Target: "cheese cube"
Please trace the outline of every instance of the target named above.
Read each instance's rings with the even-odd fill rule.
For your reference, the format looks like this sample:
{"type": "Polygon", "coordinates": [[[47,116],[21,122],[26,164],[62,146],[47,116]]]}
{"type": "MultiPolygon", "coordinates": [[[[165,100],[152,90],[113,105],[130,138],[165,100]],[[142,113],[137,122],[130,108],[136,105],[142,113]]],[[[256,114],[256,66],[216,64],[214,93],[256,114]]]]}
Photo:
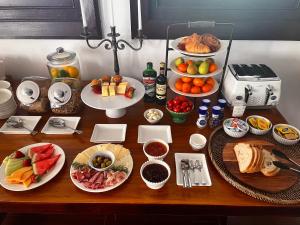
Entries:
{"type": "Polygon", "coordinates": [[[109,85],[109,96],[115,96],[116,94],[116,85],[112,83],[109,85]]]}
{"type": "Polygon", "coordinates": [[[106,85],[102,85],[102,96],[105,97],[109,96],[109,88],[108,87],[110,86],[106,85]]]}
{"type": "Polygon", "coordinates": [[[128,83],[129,82],[121,82],[117,87],[117,94],[124,95],[125,94],[128,83]]]}

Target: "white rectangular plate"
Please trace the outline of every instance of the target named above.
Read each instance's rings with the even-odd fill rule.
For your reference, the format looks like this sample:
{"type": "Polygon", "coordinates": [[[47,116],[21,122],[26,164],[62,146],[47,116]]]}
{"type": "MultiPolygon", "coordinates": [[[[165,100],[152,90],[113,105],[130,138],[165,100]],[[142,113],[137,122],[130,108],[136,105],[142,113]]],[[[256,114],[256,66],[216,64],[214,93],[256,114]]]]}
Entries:
{"type": "Polygon", "coordinates": [[[172,143],[172,139],[171,128],[169,125],[139,125],[138,130],[138,143],[144,143],[152,139],[161,139],[168,143],[172,143]]]}
{"type": "Polygon", "coordinates": [[[45,134],[73,134],[74,132],[75,131],[73,129],[75,129],[76,129],[81,118],[82,117],[50,117],[43,128],[41,132],[45,134]],[[64,128],[56,128],[49,125],[49,120],[53,118],[59,118],[65,120],[66,127],[64,128]],[[70,129],[71,128],[74,128],[72,129],[70,129]],[[69,128],[67,127],[71,127],[69,128]]]}
{"type": "MultiPolygon", "coordinates": [[[[175,153],[175,157],[176,173],[176,181],[178,186],[182,186],[183,185],[182,176],[182,172],[181,168],[180,163],[182,159],[197,160],[202,161],[203,165],[203,170],[202,168],[201,174],[206,182],[206,184],[195,185],[193,184],[193,186],[212,186],[212,184],[208,169],[207,165],[206,160],[205,154],[201,153],[175,153]]],[[[191,169],[190,172],[192,183],[193,183],[194,175],[193,171],[191,169]]]]}
{"type": "Polygon", "coordinates": [[[93,132],[91,137],[90,142],[97,143],[115,143],[124,142],[126,137],[126,134],[127,124],[95,124],[93,132]]]}
{"type": "MultiPolygon", "coordinates": [[[[18,118],[22,119],[25,127],[31,130],[35,130],[34,129],[39,121],[40,121],[41,117],[42,116],[11,116],[10,118],[16,119],[18,118]]],[[[27,129],[23,128],[17,128],[7,127],[7,125],[5,122],[1,128],[0,127],[0,132],[4,133],[5,134],[30,134],[30,133],[27,129]]]]}

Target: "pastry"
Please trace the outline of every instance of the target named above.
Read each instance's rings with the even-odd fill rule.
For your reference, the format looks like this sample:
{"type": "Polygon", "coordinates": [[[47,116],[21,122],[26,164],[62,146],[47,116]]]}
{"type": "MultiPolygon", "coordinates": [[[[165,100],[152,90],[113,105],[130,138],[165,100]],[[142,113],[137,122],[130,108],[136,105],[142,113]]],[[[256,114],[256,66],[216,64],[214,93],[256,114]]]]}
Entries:
{"type": "Polygon", "coordinates": [[[211,52],[210,48],[208,46],[198,42],[189,42],[189,43],[185,45],[185,49],[187,52],[194,53],[202,54],[209,53],[211,52]]]}
{"type": "Polygon", "coordinates": [[[122,82],[122,76],[118,75],[114,75],[113,77],[112,75],[111,82],[117,83],[116,84],[116,85],[120,85],[118,84],[122,82]]]}
{"type": "Polygon", "coordinates": [[[109,75],[102,75],[100,79],[103,81],[101,82],[110,82],[111,78],[109,75]]]}
{"type": "Polygon", "coordinates": [[[218,51],[221,45],[219,39],[213,35],[211,34],[203,34],[201,37],[201,42],[205,45],[206,45],[210,48],[212,52],[218,51]]]}

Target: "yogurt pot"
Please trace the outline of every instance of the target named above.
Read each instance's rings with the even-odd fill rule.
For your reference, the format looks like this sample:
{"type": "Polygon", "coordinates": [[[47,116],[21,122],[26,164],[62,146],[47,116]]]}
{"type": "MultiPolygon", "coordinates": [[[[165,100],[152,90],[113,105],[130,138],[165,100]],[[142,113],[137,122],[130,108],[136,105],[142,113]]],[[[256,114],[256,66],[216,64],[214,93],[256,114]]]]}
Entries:
{"type": "Polygon", "coordinates": [[[190,136],[189,143],[192,148],[194,151],[198,151],[204,148],[206,144],[207,140],[208,139],[204,138],[206,137],[200,134],[196,133],[190,136]]]}

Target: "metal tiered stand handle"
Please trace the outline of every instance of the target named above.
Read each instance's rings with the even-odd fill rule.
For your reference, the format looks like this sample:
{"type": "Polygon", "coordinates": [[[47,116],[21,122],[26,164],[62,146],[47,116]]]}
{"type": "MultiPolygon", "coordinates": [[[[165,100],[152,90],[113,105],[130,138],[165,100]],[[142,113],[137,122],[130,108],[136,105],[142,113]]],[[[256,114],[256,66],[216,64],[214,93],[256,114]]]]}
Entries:
{"type": "Polygon", "coordinates": [[[132,45],[128,42],[125,40],[121,39],[117,40],[117,37],[121,36],[120,35],[120,34],[116,32],[116,28],[115,26],[111,26],[111,32],[106,35],[112,39],[105,38],[107,39],[105,39],[101,40],[98,44],[94,46],[90,44],[89,39],[91,37],[91,33],[89,32],[87,27],[84,27],[81,36],[85,38],[87,45],[92,49],[96,49],[100,47],[101,45],[105,43],[104,47],[105,47],[106,50],[113,50],[114,58],[114,68],[115,74],[119,74],[120,72],[118,57],[117,51],[125,49],[125,45],[126,45],[132,49],[132,50],[137,51],[141,49],[143,44],[143,34],[142,30],[138,30],[138,35],[139,45],[136,47],[132,45]]]}
{"type": "MultiPolygon", "coordinates": [[[[195,21],[193,22],[177,23],[168,25],[167,29],[166,52],[165,64],[168,65],[169,50],[174,50],[174,49],[169,47],[169,37],[170,29],[174,27],[180,27],[187,26],[187,28],[214,28],[217,26],[225,26],[231,28],[231,31],[229,37],[229,43],[227,47],[227,51],[224,64],[218,93],[220,95],[226,70],[228,62],[228,60],[231,48],[232,41],[234,30],[234,24],[232,23],[218,23],[214,21],[195,21]]],[[[165,75],[167,78],[167,74],[170,69],[166,65],[165,70],[165,75]]]]}

